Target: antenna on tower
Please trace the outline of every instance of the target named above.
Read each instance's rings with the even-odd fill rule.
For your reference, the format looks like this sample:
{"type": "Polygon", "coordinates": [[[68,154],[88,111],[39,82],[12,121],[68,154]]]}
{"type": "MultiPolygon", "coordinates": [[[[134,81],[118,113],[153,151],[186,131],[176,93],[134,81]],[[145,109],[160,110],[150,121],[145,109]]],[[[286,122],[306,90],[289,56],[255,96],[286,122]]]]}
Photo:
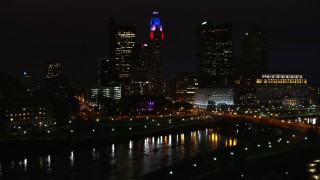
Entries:
{"type": "Polygon", "coordinates": [[[153,14],[156,15],[158,14],[158,0],[155,0],[155,8],[153,14]]]}
{"type": "Polygon", "coordinates": [[[155,5],[156,9],[155,7],[156,11],[158,7],[158,0],[155,0],[155,5]]]}

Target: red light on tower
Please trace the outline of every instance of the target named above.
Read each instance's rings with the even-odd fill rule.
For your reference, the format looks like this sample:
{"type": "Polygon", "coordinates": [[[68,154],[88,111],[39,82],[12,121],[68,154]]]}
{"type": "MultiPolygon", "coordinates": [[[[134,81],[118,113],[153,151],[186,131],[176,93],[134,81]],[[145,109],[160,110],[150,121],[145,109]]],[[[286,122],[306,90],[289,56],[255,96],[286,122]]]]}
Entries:
{"type": "Polygon", "coordinates": [[[164,37],[164,33],[162,31],[162,37],[161,35],[163,41],[164,37]]]}
{"type": "Polygon", "coordinates": [[[154,32],[150,32],[150,39],[154,39],[154,32]]]}

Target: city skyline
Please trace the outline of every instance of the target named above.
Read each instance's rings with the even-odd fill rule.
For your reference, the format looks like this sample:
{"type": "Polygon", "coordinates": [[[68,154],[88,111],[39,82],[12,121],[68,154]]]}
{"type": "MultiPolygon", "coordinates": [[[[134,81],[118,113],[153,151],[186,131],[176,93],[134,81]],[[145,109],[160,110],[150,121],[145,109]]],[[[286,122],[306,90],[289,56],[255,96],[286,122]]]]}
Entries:
{"type": "MultiPolygon", "coordinates": [[[[125,1],[97,2],[93,3],[86,1],[76,3],[72,1],[64,4],[53,1],[46,3],[34,1],[26,3],[22,1],[18,7],[12,2],[5,2],[1,9],[4,28],[0,31],[5,35],[1,45],[4,52],[1,56],[1,70],[17,76],[25,71],[44,73],[46,61],[59,60],[65,63],[64,72],[70,69],[84,71],[86,76],[90,79],[96,78],[97,59],[107,53],[108,18],[112,15],[120,24],[136,24],[137,42],[148,42],[149,20],[155,7],[153,1],[147,1],[133,2],[125,1]],[[120,5],[126,3],[125,7],[120,5]]],[[[159,1],[159,7],[166,34],[164,50],[165,72],[167,80],[177,73],[196,71],[196,52],[195,47],[196,33],[195,29],[196,25],[206,20],[212,21],[214,25],[229,22],[233,23],[233,53],[233,57],[237,58],[241,56],[241,43],[242,37],[251,24],[258,24],[265,28],[270,38],[270,67],[273,72],[298,72],[306,75],[311,81],[319,82],[320,80],[317,76],[317,62],[319,55],[315,53],[319,45],[319,35],[315,32],[319,31],[319,25],[313,23],[319,13],[315,10],[320,4],[315,1],[302,2],[296,1],[280,2],[275,6],[272,1],[255,3],[254,1],[240,2],[229,1],[238,8],[232,8],[225,2],[216,2],[212,4],[205,0],[202,4],[196,4],[189,2],[179,5],[182,1],[171,2],[159,1]],[[252,14],[257,14],[253,18],[252,14]],[[299,64],[300,59],[303,63],[299,64]]],[[[71,79],[73,72],[68,71],[67,76],[71,79]]]]}

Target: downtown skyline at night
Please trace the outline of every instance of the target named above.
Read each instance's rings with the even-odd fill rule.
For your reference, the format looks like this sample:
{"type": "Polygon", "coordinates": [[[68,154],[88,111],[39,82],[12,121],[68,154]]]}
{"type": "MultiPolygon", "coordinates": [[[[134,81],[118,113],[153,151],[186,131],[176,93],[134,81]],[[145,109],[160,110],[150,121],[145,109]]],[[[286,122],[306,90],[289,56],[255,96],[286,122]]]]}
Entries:
{"type": "Polygon", "coordinates": [[[66,1],[56,0],[0,0],[0,11],[0,180],[32,179],[51,180],[71,180],[140,179],[144,180],[185,179],[306,180],[320,179],[320,26],[317,22],[320,17],[320,0],[247,0],[241,1],[229,0],[221,1],[203,0],[197,1],[133,0],[70,0],[66,1]]]}

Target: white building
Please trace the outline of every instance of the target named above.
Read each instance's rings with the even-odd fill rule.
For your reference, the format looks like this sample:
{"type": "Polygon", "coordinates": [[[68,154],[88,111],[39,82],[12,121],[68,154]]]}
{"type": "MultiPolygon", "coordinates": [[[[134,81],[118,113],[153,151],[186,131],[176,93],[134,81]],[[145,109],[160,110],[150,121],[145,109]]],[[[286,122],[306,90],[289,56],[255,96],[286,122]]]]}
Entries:
{"type": "Polygon", "coordinates": [[[215,106],[229,105],[228,106],[234,105],[234,93],[232,88],[200,88],[195,91],[195,102],[194,106],[200,108],[207,108],[208,105],[215,106]]]}
{"type": "Polygon", "coordinates": [[[119,86],[115,86],[113,87],[102,87],[94,88],[90,89],[90,95],[89,93],[90,99],[91,101],[97,103],[99,95],[100,97],[109,98],[110,98],[117,101],[121,99],[121,87],[119,86]]]}

